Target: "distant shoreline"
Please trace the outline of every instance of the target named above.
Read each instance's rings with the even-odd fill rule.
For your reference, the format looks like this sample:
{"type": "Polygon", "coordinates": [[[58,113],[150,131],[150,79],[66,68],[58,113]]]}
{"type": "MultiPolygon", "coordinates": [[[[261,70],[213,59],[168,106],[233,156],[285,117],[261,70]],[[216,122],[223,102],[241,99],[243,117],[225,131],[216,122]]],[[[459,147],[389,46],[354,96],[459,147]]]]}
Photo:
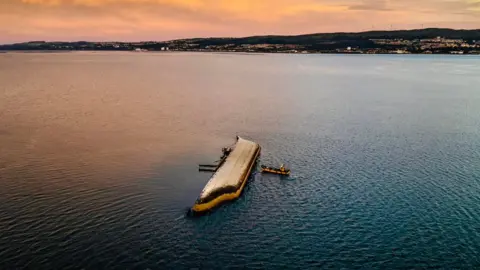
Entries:
{"type": "Polygon", "coordinates": [[[168,51],[144,51],[140,52],[123,50],[0,50],[0,53],[6,54],[7,53],[22,53],[26,54],[33,53],[42,53],[46,54],[63,53],[79,53],[83,52],[98,53],[104,52],[113,53],[123,53],[142,54],[149,53],[162,54],[185,53],[199,53],[222,54],[250,55],[265,55],[267,54],[272,55],[276,54],[291,55],[392,55],[405,56],[409,55],[413,56],[424,55],[439,55],[462,56],[479,56],[480,53],[466,53],[461,54],[451,53],[359,53],[337,52],[312,52],[302,53],[280,52],[256,52],[234,51],[193,51],[195,50],[187,51],[174,50],[168,51]]]}
{"type": "Polygon", "coordinates": [[[242,53],[277,53],[310,54],[322,53],[335,54],[464,54],[476,55],[480,53],[480,30],[463,30],[432,28],[425,29],[389,31],[374,31],[355,33],[322,33],[292,36],[276,36],[272,35],[235,38],[198,38],[163,41],[123,42],[91,42],[87,41],[67,42],[57,42],[35,41],[5,45],[0,45],[0,50],[17,51],[133,51],[141,52],[150,51],[215,52],[242,53]]]}

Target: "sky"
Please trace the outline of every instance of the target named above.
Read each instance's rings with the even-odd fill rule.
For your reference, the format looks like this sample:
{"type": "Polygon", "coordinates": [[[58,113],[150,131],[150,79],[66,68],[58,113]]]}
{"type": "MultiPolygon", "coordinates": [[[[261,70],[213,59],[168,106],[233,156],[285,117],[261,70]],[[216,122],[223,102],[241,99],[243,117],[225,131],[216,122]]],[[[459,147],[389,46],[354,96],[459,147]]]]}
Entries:
{"type": "Polygon", "coordinates": [[[0,44],[37,40],[54,41],[76,41],[80,40],[97,41],[161,41],[181,38],[202,37],[231,37],[273,34],[283,34],[288,35],[327,32],[352,32],[372,30],[409,29],[432,27],[442,27],[462,29],[480,29],[480,0],[0,0],[0,44]]]}

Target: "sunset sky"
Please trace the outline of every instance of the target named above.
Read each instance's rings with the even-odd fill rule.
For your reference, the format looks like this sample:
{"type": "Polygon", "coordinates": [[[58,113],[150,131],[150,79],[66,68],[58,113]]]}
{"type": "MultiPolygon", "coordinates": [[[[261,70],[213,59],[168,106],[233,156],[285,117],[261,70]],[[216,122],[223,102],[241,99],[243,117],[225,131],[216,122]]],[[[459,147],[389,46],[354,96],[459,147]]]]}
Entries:
{"type": "Polygon", "coordinates": [[[0,0],[0,43],[8,43],[33,40],[60,40],[123,41],[166,40],[179,38],[217,36],[241,36],[271,34],[296,34],[322,32],[379,30],[384,29],[408,29],[425,27],[480,28],[480,0],[0,0]]]}

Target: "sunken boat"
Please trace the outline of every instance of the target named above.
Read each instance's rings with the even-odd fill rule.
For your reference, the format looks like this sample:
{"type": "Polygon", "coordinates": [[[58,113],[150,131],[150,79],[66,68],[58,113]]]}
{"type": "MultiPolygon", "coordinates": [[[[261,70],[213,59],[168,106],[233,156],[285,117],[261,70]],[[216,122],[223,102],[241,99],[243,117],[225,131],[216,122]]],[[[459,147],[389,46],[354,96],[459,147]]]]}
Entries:
{"type": "Polygon", "coordinates": [[[241,138],[237,136],[236,144],[219,168],[215,172],[202,191],[191,210],[195,214],[199,214],[207,212],[213,209],[224,202],[234,200],[240,196],[260,153],[261,149],[260,145],[254,142],[241,138]]]}

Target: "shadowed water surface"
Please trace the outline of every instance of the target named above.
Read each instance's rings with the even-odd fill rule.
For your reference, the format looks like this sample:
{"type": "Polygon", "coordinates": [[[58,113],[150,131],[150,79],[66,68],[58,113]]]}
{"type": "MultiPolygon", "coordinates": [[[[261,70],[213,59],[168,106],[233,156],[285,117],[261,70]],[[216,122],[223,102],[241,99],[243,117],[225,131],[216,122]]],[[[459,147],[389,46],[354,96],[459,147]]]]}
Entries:
{"type": "Polygon", "coordinates": [[[480,91],[480,57],[418,56],[269,55],[117,53],[18,54],[8,53],[0,55],[0,269],[28,268],[35,269],[133,269],[300,268],[381,268],[386,269],[431,267],[470,268],[480,266],[480,91]],[[262,162],[271,165],[285,161],[293,171],[291,178],[254,174],[240,200],[221,207],[211,215],[195,219],[185,218],[185,209],[192,205],[211,175],[197,173],[197,164],[217,160],[222,147],[231,144],[237,134],[262,144],[262,162]]]}

